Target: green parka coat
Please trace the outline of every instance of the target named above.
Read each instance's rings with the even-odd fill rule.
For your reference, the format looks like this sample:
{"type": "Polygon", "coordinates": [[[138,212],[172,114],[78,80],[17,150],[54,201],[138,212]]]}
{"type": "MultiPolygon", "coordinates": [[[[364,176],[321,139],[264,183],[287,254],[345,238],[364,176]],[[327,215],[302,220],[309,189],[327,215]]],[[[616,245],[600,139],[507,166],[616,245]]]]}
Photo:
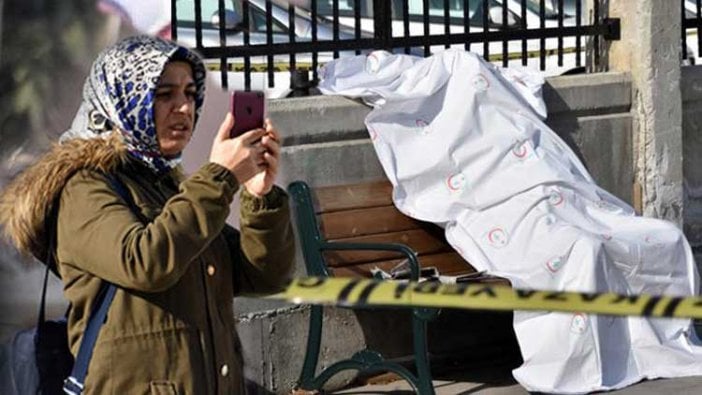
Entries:
{"type": "Polygon", "coordinates": [[[56,226],[56,255],[66,297],[71,303],[69,318],[69,343],[75,356],[100,283],[105,279],[119,287],[98,338],[86,380],[84,394],[244,394],[241,348],[235,329],[233,295],[278,292],[287,280],[294,261],[293,237],[290,228],[287,195],[277,187],[264,198],[256,198],[242,191],[240,233],[225,223],[234,194],[240,187],[227,169],[211,162],[185,179],[177,170],[159,177],[138,161],[130,159],[119,139],[114,136],[108,139],[76,140],[57,146],[35,165],[17,178],[2,194],[0,220],[18,248],[45,258],[49,236],[44,224],[54,201],[59,202],[56,226]],[[148,223],[142,223],[112,188],[104,176],[109,171],[123,181],[148,223]]]}

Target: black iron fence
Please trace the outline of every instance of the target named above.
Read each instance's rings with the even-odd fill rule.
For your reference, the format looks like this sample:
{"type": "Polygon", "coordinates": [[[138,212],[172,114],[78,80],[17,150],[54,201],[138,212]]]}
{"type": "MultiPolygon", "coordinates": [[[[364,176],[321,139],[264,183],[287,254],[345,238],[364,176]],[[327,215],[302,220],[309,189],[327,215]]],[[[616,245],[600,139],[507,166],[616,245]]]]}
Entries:
{"type": "MultiPolygon", "coordinates": [[[[252,88],[252,76],[262,76],[265,86],[271,88],[276,85],[276,76],[280,79],[287,77],[291,88],[310,77],[312,83],[316,82],[318,65],[340,56],[365,53],[375,49],[426,56],[443,48],[458,47],[481,54],[490,61],[506,66],[513,64],[530,65],[546,70],[547,66],[562,71],[583,66],[585,39],[593,39],[594,62],[599,63],[599,40],[619,40],[619,19],[600,18],[599,2],[595,0],[591,25],[584,23],[583,0],[292,0],[172,0],[172,36],[194,47],[208,60],[208,68],[219,71],[222,85],[248,90],[252,88]]],[[[262,89],[256,79],[254,89],[262,89]]]]}
{"type": "Polygon", "coordinates": [[[682,60],[689,64],[695,64],[700,55],[700,50],[702,50],[702,0],[681,0],[682,20],[682,60]]]}

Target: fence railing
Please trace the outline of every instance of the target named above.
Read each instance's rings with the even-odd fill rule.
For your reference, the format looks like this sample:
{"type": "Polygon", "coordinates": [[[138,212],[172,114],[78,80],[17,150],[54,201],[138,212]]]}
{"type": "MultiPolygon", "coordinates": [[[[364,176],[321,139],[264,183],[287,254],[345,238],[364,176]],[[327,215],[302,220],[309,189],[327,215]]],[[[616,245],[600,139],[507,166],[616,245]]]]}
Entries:
{"type": "Polygon", "coordinates": [[[695,64],[702,48],[702,0],[681,0],[682,24],[682,60],[690,64],[695,64]],[[690,41],[691,37],[695,41],[690,41]]]}
{"type": "Polygon", "coordinates": [[[599,40],[618,40],[620,32],[619,19],[600,18],[599,2],[594,1],[592,24],[584,24],[582,0],[312,0],[294,2],[262,0],[172,0],[172,36],[192,46],[207,59],[210,69],[219,70],[222,85],[248,90],[252,88],[252,75],[262,75],[265,85],[270,88],[276,86],[276,78],[289,78],[289,85],[294,88],[311,75],[312,85],[318,80],[317,69],[320,64],[338,57],[369,52],[375,49],[426,56],[445,48],[456,47],[480,53],[485,59],[506,66],[517,64],[562,71],[583,66],[585,39],[593,39],[594,62],[599,63],[599,40]],[[230,78],[238,79],[230,84],[230,78]]]}

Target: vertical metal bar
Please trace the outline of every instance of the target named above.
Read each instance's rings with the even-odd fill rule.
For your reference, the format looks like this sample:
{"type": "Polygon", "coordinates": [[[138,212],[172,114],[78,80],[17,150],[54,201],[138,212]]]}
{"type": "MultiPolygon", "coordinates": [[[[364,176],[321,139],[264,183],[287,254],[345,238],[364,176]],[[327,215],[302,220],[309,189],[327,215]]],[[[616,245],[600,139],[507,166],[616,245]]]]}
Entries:
{"type": "MultiPolygon", "coordinates": [[[[409,17],[409,0],[403,0],[403,24],[404,34],[403,34],[405,38],[410,36],[409,17]]],[[[408,46],[406,47],[405,48],[405,53],[408,54],[410,53],[410,47],[408,46]]]]}
{"type": "MultiPolygon", "coordinates": [[[[176,5],[177,1],[172,0],[171,3],[171,36],[172,40],[176,41],[177,39],[177,20],[178,22],[177,13],[177,9],[176,5]]],[[[1,0],[0,3],[0,22],[1,24],[2,16],[2,6],[3,2],[1,0]]]]}
{"type": "MultiPolygon", "coordinates": [[[[220,48],[226,48],[226,34],[225,27],[226,29],[225,12],[225,0],[218,0],[218,15],[220,23],[219,24],[219,34],[220,48]]],[[[226,55],[222,50],[220,58],[220,65],[221,81],[222,87],[226,89],[228,86],[228,67],[226,55]]]]}
{"type": "Polygon", "coordinates": [[[685,25],[686,17],[685,0],[681,0],[681,37],[682,43],[681,60],[686,60],[687,56],[687,45],[686,30],[685,25]]]}
{"type": "MultiPolygon", "coordinates": [[[[545,0],[540,0],[539,17],[540,15],[540,47],[539,51],[540,59],[540,70],[544,71],[545,69],[546,56],[545,49],[546,45],[545,44],[544,32],[545,26],[545,0]]],[[[599,0],[595,0],[596,2],[599,0]]]]}
{"type": "Polygon", "coordinates": [[[581,35],[580,30],[582,22],[581,23],[582,15],[582,0],[576,0],[576,26],[577,30],[576,39],[576,67],[580,67],[582,64],[581,54],[582,50],[581,39],[581,35]]]}
{"type": "Polygon", "coordinates": [[[424,56],[426,57],[430,56],[430,29],[429,22],[430,24],[429,15],[429,0],[423,0],[423,22],[424,44],[424,56]]]}
{"type": "Polygon", "coordinates": [[[289,72],[290,78],[290,89],[297,88],[294,85],[294,76],[296,72],[296,57],[294,49],[295,37],[295,6],[292,2],[288,4],[288,17],[289,29],[288,33],[289,43],[291,44],[290,57],[289,64],[290,62],[290,68],[289,72]]]}
{"type": "Polygon", "coordinates": [[[391,51],[392,31],[392,20],[391,5],[389,1],[385,0],[375,0],[373,3],[374,25],[374,32],[376,40],[376,45],[385,50],[391,51]]]}
{"type": "Polygon", "coordinates": [[[465,49],[466,51],[470,51],[471,47],[471,40],[467,38],[470,31],[470,0],[464,0],[463,18],[464,26],[464,33],[466,34],[465,49]]]}
{"type": "MultiPolygon", "coordinates": [[[[526,5],[527,0],[521,0],[521,11],[520,16],[522,23],[520,28],[525,31],[527,30],[527,3],[526,5]]],[[[521,65],[526,66],[528,62],[527,43],[526,37],[522,39],[521,54],[521,65]]],[[[582,0],[576,0],[578,3],[582,0]]]]}
{"type": "Polygon", "coordinates": [[[489,41],[488,43],[489,20],[488,15],[489,11],[489,7],[488,0],[483,0],[483,13],[482,17],[483,37],[483,57],[489,61],[489,41]]]}
{"type": "MultiPolygon", "coordinates": [[[[502,5],[502,28],[505,32],[508,28],[508,2],[503,0],[502,5]]],[[[503,67],[507,67],[508,63],[508,58],[509,54],[508,49],[508,42],[505,38],[502,43],[502,63],[503,67]]]]}
{"type": "MultiPolygon", "coordinates": [[[[312,30],[312,43],[315,44],[318,42],[317,33],[317,17],[318,19],[317,10],[317,0],[311,0],[311,4],[312,30]]],[[[316,48],[312,54],[312,57],[313,81],[318,81],[318,53],[316,48]]]]}
{"type": "MultiPolygon", "coordinates": [[[[702,26],[700,23],[702,20],[702,0],[697,0],[696,3],[697,21],[697,25],[698,55],[702,50],[702,26]]],[[[684,52],[687,52],[686,48],[684,52]]]]}
{"type": "MultiPolygon", "coordinates": [[[[354,0],[354,18],[355,36],[356,40],[361,40],[361,0],[354,0]]],[[[355,54],[358,55],[361,53],[361,49],[356,49],[355,54]]]]}
{"type": "MultiPolygon", "coordinates": [[[[273,5],[271,1],[265,1],[266,27],[266,40],[268,47],[272,46],[273,42],[272,25],[273,20],[272,15],[272,7],[273,5]]],[[[268,52],[267,59],[268,87],[273,89],[274,85],[274,58],[271,50],[268,52]]]]}
{"type": "MultiPolygon", "coordinates": [[[[450,31],[450,26],[451,24],[449,8],[450,7],[449,0],[445,0],[443,1],[444,13],[444,35],[449,36],[451,32],[450,31]]],[[[450,48],[450,44],[446,42],[445,47],[446,48],[450,48]]]]}
{"type": "MultiPolygon", "coordinates": [[[[593,38],[594,46],[594,59],[595,67],[599,68],[600,62],[600,36],[595,34],[593,38]]],[[[600,17],[599,6],[600,8],[600,0],[594,0],[593,5],[594,23],[596,26],[601,24],[600,17]]]]}
{"type": "MultiPolygon", "coordinates": [[[[338,44],[339,38],[339,0],[332,0],[333,4],[333,41],[338,44]]],[[[335,59],[339,57],[339,51],[335,49],[333,52],[333,58],[335,59]]]]}
{"type": "Polygon", "coordinates": [[[558,15],[558,27],[559,31],[558,38],[557,59],[557,63],[559,67],[563,67],[563,39],[564,15],[564,5],[563,0],[558,0],[558,5],[557,3],[558,11],[557,9],[558,15]]]}
{"type": "Polygon", "coordinates": [[[199,49],[203,47],[202,42],[202,19],[201,0],[194,0],[195,22],[196,47],[199,49]]]}
{"type": "MultiPolygon", "coordinates": [[[[243,15],[242,19],[243,27],[243,46],[245,47],[249,46],[250,42],[250,17],[249,4],[248,0],[242,0],[242,11],[243,15]]],[[[251,61],[250,56],[246,55],[244,58],[244,79],[245,83],[244,89],[247,91],[251,90],[251,61]]]]}

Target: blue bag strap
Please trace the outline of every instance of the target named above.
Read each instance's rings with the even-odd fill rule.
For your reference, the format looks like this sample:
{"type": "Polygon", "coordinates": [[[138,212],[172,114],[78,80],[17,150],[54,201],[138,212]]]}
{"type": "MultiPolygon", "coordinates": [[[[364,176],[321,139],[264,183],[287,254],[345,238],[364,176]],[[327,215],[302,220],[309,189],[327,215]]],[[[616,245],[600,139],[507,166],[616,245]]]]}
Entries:
{"type": "Polygon", "coordinates": [[[100,289],[97,297],[98,303],[95,308],[91,313],[71,374],[65,381],[63,388],[64,392],[71,395],[80,395],[84,387],[84,383],[90,361],[92,357],[93,350],[101,327],[105,320],[106,316],[115,294],[116,286],[110,283],[103,282],[100,289]]]}
{"type": "MultiPolygon", "coordinates": [[[[91,313],[71,374],[64,382],[63,390],[66,394],[73,395],[80,395],[83,391],[85,379],[98,335],[101,328],[106,319],[107,313],[115,295],[116,285],[103,281],[97,295],[95,307],[91,313]]],[[[144,218],[139,209],[138,209],[126,187],[119,179],[109,174],[105,174],[112,187],[125,202],[138,218],[143,222],[144,218]]]]}

